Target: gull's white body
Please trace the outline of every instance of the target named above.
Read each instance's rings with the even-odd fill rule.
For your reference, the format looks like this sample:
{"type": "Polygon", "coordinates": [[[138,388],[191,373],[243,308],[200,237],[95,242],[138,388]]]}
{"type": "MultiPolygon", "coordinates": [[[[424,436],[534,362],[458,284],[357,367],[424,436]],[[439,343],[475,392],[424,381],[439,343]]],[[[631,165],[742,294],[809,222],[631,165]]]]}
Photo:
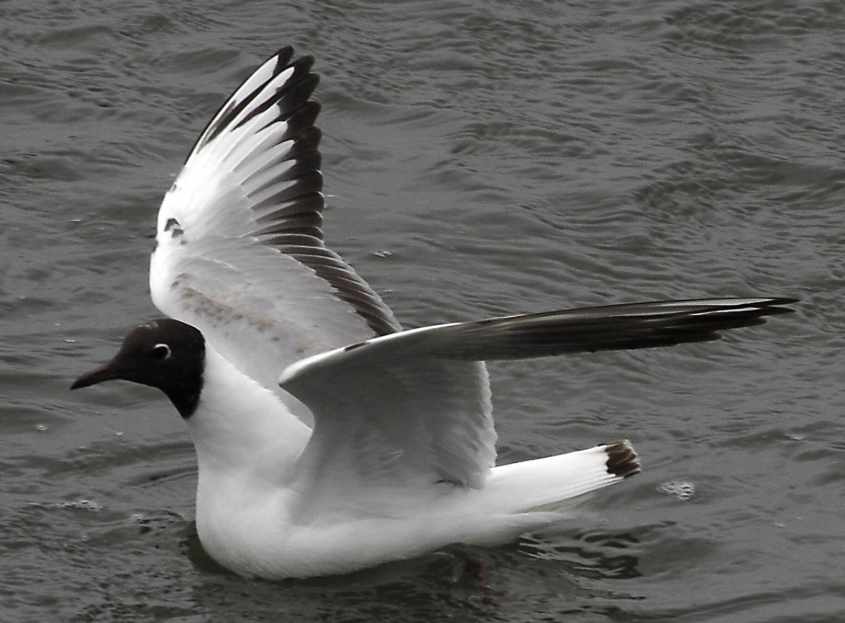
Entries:
{"type": "Polygon", "coordinates": [[[315,514],[311,506],[310,475],[297,470],[297,462],[312,433],[275,395],[241,373],[212,349],[206,360],[206,388],[197,411],[188,421],[197,454],[199,473],[196,509],[197,532],[206,550],[217,562],[242,575],[270,578],[301,577],[340,573],[417,555],[454,543],[495,544],[509,541],[520,535],[566,517],[566,506],[561,503],[552,511],[546,507],[622,479],[607,472],[604,446],[573,453],[492,468],[483,489],[456,487],[452,484],[421,481],[413,487],[386,485],[347,498],[339,493],[332,507],[315,514]]]}
{"type": "Polygon", "coordinates": [[[186,417],[198,457],[197,523],[200,540],[213,558],[235,572],[269,578],[298,577],[344,572],[422,553],[452,543],[500,543],[565,517],[570,499],[617,482],[640,469],[627,441],[497,468],[489,377],[482,361],[610,349],[657,346],[715,338],[715,329],[754,324],[784,299],[747,299],[659,302],[533,314],[403,331],[384,301],[322,240],[322,181],[316,128],[317,104],[309,99],[316,83],[308,57],[293,61],[291,49],[283,49],[260,67],[239,87],[203,132],[160,209],[149,277],[152,300],[165,315],[198,328],[207,344],[199,403],[186,417]]]}

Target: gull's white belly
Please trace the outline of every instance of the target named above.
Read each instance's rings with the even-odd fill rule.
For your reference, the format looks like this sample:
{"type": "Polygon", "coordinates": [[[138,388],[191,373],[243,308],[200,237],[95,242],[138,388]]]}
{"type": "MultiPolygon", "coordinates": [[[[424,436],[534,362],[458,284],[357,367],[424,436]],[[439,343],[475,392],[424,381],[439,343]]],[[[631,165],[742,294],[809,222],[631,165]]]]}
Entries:
{"type": "Polygon", "coordinates": [[[466,522],[461,522],[453,511],[454,505],[446,501],[435,517],[420,505],[409,503],[404,516],[363,516],[354,511],[347,513],[337,512],[305,521],[290,511],[298,506],[297,494],[291,490],[259,491],[216,479],[212,490],[200,485],[197,497],[196,521],[199,537],[207,553],[220,564],[241,575],[272,579],[309,577],[349,572],[393,560],[413,557],[461,540],[466,530],[466,522]]]}
{"type": "Polygon", "coordinates": [[[377,492],[372,499],[345,500],[334,509],[311,516],[303,513],[296,487],[286,488],[258,487],[255,479],[242,479],[231,475],[207,480],[212,486],[205,488],[202,471],[197,498],[197,526],[200,539],[208,554],[222,565],[243,576],[257,576],[267,579],[300,578],[351,572],[386,562],[415,557],[454,543],[492,545],[507,542],[528,531],[540,528],[566,516],[558,512],[515,512],[510,502],[519,498],[506,478],[498,479],[496,473],[516,470],[495,468],[490,488],[476,490],[439,485],[425,490],[415,489],[412,496],[400,490],[386,496],[384,491],[377,492]]]}

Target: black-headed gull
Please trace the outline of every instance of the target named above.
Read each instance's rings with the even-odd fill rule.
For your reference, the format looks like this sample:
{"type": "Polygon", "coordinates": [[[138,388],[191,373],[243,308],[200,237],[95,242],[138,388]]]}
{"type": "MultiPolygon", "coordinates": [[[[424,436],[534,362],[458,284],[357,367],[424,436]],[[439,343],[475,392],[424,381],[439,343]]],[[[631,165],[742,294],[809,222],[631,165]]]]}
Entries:
{"type": "Polygon", "coordinates": [[[417,555],[454,543],[497,544],[561,520],[570,499],[614,483],[640,471],[636,453],[626,440],[569,453],[497,467],[489,380],[483,360],[524,358],[587,351],[649,347],[715,339],[719,330],[761,323],[763,316],[786,311],[787,298],[742,298],[657,302],[557,311],[403,330],[383,300],[340,256],[325,246],[321,228],[324,199],[315,121],[320,106],[310,99],[318,81],[309,56],[296,59],[288,46],[266,61],[233,93],[200,136],[159,211],[155,251],[151,256],[150,283],[153,302],[167,317],[134,327],[111,362],[77,379],[73,388],[121,378],[162,389],[188,424],[198,459],[196,522],[200,540],[212,558],[238,574],[276,579],[340,573],[417,555]]]}

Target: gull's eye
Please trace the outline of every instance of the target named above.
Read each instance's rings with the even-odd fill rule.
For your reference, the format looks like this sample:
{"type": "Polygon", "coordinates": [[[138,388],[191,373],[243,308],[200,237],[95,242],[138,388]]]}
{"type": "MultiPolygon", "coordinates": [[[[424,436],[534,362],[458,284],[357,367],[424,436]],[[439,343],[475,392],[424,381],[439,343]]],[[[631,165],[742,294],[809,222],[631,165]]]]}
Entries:
{"type": "Polygon", "coordinates": [[[159,343],[154,346],[151,352],[151,354],[155,359],[160,360],[165,360],[171,357],[171,350],[168,345],[163,343],[159,343]]]}

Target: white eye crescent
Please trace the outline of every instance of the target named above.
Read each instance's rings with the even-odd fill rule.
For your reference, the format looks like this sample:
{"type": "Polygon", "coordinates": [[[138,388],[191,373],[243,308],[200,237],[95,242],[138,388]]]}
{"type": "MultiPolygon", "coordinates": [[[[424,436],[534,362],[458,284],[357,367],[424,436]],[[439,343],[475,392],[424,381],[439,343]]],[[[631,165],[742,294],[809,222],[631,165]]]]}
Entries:
{"type": "Polygon", "coordinates": [[[151,352],[154,357],[159,360],[165,360],[171,357],[171,350],[168,345],[163,343],[159,343],[154,346],[151,352]]]}

